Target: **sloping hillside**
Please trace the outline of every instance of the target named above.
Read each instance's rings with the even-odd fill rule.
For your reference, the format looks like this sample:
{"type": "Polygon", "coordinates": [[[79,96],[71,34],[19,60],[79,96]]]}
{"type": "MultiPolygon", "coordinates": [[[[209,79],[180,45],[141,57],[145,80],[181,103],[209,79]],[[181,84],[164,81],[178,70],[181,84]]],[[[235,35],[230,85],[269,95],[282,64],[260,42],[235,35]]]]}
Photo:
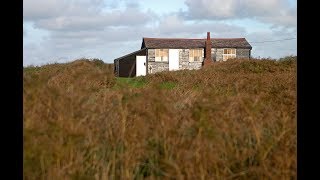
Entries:
{"type": "Polygon", "coordinates": [[[139,179],[146,178],[171,179],[296,179],[296,57],[288,57],[280,61],[266,60],[232,60],[215,64],[210,67],[199,70],[187,70],[172,72],[166,72],[135,78],[114,78],[113,67],[98,60],[89,61],[84,59],[64,64],[53,64],[40,67],[24,67],[23,86],[24,159],[24,179],[31,179],[109,179],[139,179]]]}

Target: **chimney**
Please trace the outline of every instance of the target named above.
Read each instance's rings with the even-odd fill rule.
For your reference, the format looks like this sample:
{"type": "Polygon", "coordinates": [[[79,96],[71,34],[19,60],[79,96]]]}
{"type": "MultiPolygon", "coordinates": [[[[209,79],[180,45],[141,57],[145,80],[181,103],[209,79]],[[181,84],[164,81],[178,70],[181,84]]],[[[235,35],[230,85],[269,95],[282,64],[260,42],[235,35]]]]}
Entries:
{"type": "Polygon", "coordinates": [[[207,37],[205,45],[205,58],[203,62],[203,65],[206,66],[212,64],[211,53],[211,43],[210,32],[207,32],[207,37]]]}

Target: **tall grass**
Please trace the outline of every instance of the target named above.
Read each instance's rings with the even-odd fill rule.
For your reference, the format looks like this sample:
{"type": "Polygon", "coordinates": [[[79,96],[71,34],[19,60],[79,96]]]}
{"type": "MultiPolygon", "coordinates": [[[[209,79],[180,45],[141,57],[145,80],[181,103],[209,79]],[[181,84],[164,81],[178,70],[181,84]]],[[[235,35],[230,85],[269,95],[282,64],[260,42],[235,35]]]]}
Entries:
{"type": "Polygon", "coordinates": [[[64,64],[53,64],[40,67],[24,67],[23,86],[24,160],[24,179],[185,179],[296,179],[296,56],[290,59],[278,61],[270,60],[232,60],[216,64],[200,70],[186,70],[153,74],[145,77],[137,77],[130,80],[113,77],[113,66],[97,60],[91,61],[84,59],[64,64]]]}

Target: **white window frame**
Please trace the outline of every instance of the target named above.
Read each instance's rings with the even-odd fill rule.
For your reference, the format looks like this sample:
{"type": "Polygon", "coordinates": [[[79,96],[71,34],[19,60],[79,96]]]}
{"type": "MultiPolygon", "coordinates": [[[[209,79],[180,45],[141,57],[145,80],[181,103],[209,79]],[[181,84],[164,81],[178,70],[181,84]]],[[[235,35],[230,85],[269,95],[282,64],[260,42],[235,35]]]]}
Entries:
{"type": "Polygon", "coordinates": [[[199,48],[195,48],[197,49],[189,49],[189,62],[202,62],[203,58],[203,49],[199,48]],[[197,51],[200,53],[199,56],[194,56],[194,52],[197,51]],[[193,59],[196,57],[200,58],[197,60],[193,59]]]}
{"type": "Polygon", "coordinates": [[[224,48],[223,51],[223,56],[222,61],[226,61],[231,58],[236,58],[236,48],[224,48]],[[225,50],[227,50],[227,53],[225,53],[225,50]],[[231,52],[234,50],[234,53],[231,52]],[[230,49],[230,53],[228,52],[230,49]]]}
{"type": "Polygon", "coordinates": [[[169,49],[159,49],[155,49],[155,62],[168,62],[169,56],[168,58],[169,54],[169,49]],[[160,51],[165,51],[166,50],[167,52],[167,56],[162,56],[158,55],[160,54],[160,51]]]}

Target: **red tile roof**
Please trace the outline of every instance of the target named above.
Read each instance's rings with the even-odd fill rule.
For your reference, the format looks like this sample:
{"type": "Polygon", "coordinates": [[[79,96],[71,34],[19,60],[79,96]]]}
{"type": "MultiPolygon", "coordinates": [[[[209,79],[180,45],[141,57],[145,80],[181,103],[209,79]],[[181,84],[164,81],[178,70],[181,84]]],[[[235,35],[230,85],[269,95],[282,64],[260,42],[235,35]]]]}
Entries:
{"type": "MultiPolygon", "coordinates": [[[[205,43],[206,39],[193,39],[173,38],[148,38],[144,37],[143,40],[141,48],[183,48],[181,49],[188,48],[205,48],[205,43]]],[[[247,48],[252,49],[252,47],[247,41],[245,38],[211,38],[212,46],[212,48],[247,48]]]]}

